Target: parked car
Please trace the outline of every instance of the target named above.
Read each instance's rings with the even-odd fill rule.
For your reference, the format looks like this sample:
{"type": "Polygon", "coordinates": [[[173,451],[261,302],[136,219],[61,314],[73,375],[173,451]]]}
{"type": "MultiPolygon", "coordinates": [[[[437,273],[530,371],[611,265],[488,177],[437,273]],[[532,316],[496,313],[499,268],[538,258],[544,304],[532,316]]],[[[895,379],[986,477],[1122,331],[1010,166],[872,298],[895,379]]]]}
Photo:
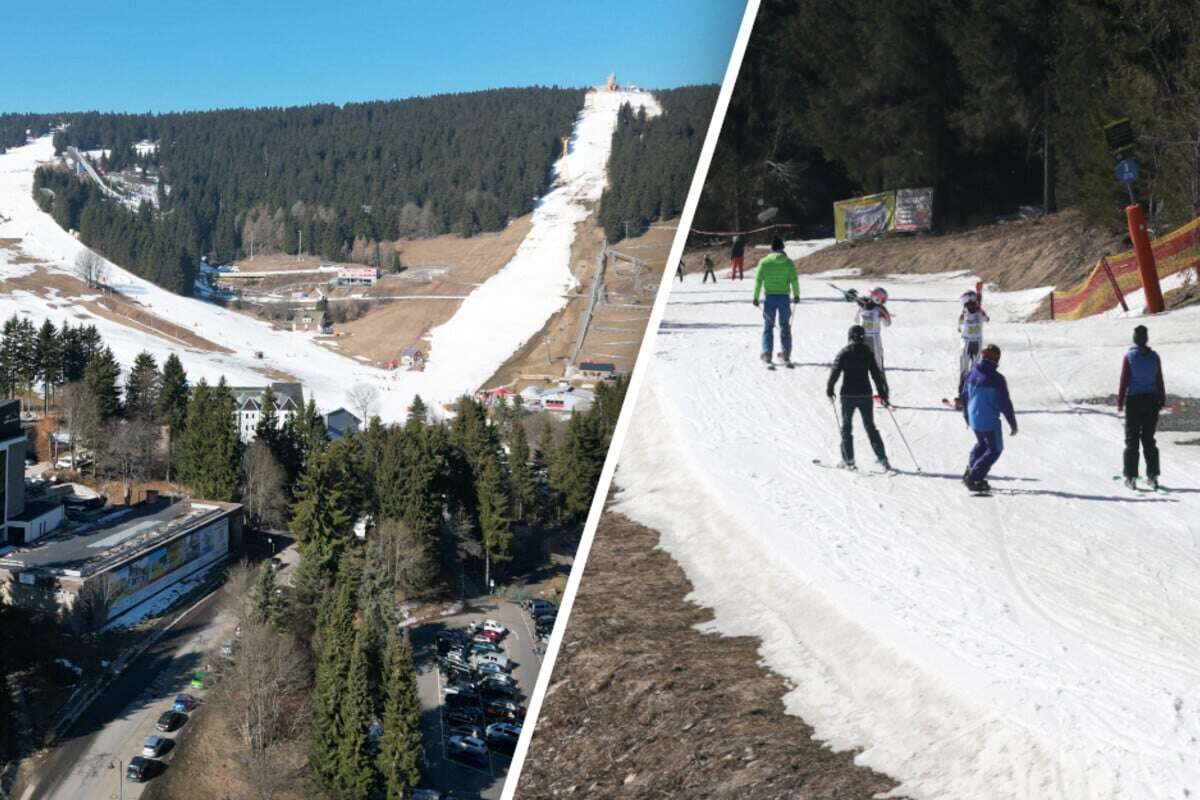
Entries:
{"type": "Polygon", "coordinates": [[[477,725],[482,723],[484,719],[484,715],[479,707],[462,706],[458,707],[443,707],[443,719],[449,724],[456,725],[464,724],[469,725],[477,725]]]}
{"type": "Polygon", "coordinates": [[[126,780],[140,783],[148,779],[150,775],[151,762],[143,756],[135,756],[129,760],[126,770],[126,780]]]}
{"type": "Polygon", "coordinates": [[[486,731],[487,737],[500,733],[517,737],[521,735],[522,729],[522,725],[509,722],[497,722],[488,725],[486,731]]]}
{"type": "Polygon", "coordinates": [[[467,686],[454,686],[446,689],[444,693],[444,703],[448,706],[477,706],[480,702],[480,695],[474,688],[467,686]]]}
{"type": "Polygon", "coordinates": [[[464,682],[473,680],[475,676],[473,671],[468,667],[447,667],[442,670],[449,681],[464,682]]]}
{"type": "Polygon", "coordinates": [[[158,758],[168,749],[170,740],[165,737],[161,737],[156,735],[151,735],[145,741],[142,752],[142,756],[146,758],[158,758]]]}
{"type": "Polygon", "coordinates": [[[411,796],[411,800],[442,800],[443,796],[439,791],[432,789],[413,789],[411,796]]]}
{"type": "Polygon", "coordinates": [[[483,631],[487,632],[488,631],[496,633],[502,636],[508,632],[507,627],[495,620],[487,619],[483,622],[482,627],[483,631]]]}
{"type": "Polygon", "coordinates": [[[188,720],[187,715],[174,710],[169,710],[162,713],[155,724],[156,729],[162,732],[171,732],[182,726],[188,720]]]}
{"type": "Polygon", "coordinates": [[[496,653],[500,651],[500,647],[495,643],[485,639],[481,640],[472,641],[471,648],[471,653],[496,653]]]}
{"type": "MultiPolygon", "coordinates": [[[[509,674],[505,672],[484,674],[477,683],[477,687],[484,687],[490,685],[502,685],[516,687],[516,680],[509,674]]],[[[491,666],[499,666],[494,664],[491,666]]]]}
{"type": "Polygon", "coordinates": [[[551,602],[541,598],[533,598],[525,602],[525,608],[533,617],[547,612],[557,612],[557,605],[551,602]]]}
{"type": "Polygon", "coordinates": [[[477,633],[477,638],[481,637],[493,642],[499,642],[502,637],[502,634],[489,630],[484,630],[477,633]]]}
{"type": "Polygon", "coordinates": [[[457,724],[449,727],[447,730],[447,736],[462,736],[483,738],[485,734],[484,728],[475,724],[457,724]]]}
{"type": "Polygon", "coordinates": [[[489,661],[480,661],[476,666],[476,671],[485,676],[497,674],[506,674],[500,665],[489,661]]]}
{"type": "Polygon", "coordinates": [[[525,708],[511,700],[493,700],[483,707],[483,715],[489,719],[521,720],[525,718],[525,708]]]}
{"type": "Polygon", "coordinates": [[[500,734],[490,735],[486,738],[487,745],[490,751],[504,755],[511,756],[515,750],[519,737],[510,735],[505,733],[498,733],[500,734]]]}
{"type": "Polygon", "coordinates": [[[172,707],[172,710],[183,713],[189,712],[196,707],[197,702],[194,696],[186,693],[180,693],[175,696],[172,707]]]}
{"type": "Polygon", "coordinates": [[[447,754],[451,759],[459,760],[482,767],[487,767],[489,760],[487,745],[485,741],[476,737],[468,737],[452,736],[447,743],[447,754]]]}
{"type": "Polygon", "coordinates": [[[190,683],[190,688],[197,689],[203,689],[205,686],[208,673],[205,671],[198,671],[193,674],[190,683]]]}
{"type": "Polygon", "coordinates": [[[484,663],[489,663],[497,665],[505,672],[510,672],[513,668],[513,663],[506,655],[496,652],[483,652],[476,655],[476,664],[477,668],[484,663]]]}

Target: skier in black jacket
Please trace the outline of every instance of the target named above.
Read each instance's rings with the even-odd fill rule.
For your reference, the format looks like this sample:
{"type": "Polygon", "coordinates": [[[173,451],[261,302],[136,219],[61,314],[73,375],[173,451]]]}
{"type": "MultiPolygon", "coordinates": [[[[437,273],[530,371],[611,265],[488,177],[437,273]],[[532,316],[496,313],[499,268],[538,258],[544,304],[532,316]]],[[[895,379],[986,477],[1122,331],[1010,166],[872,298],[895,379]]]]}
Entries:
{"type": "Polygon", "coordinates": [[[878,367],[873,352],[865,343],[865,329],[860,325],[852,325],[848,334],[849,344],[838,353],[827,384],[827,396],[833,400],[838,379],[842,378],[840,397],[841,403],[841,440],[842,466],[851,469],[855,469],[852,429],[852,419],[855,409],[859,412],[870,443],[880,465],[887,469],[891,469],[882,440],[873,420],[873,399],[876,392],[884,406],[888,405],[889,392],[884,374],[878,367]],[[877,391],[872,393],[871,380],[877,391]]]}

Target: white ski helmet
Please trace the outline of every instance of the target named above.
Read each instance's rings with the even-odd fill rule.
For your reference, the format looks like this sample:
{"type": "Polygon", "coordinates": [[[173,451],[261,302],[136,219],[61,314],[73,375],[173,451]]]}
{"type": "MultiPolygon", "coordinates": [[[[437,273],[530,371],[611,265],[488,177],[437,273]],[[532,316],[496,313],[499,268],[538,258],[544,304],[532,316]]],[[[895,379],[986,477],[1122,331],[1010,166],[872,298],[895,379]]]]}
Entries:
{"type": "Polygon", "coordinates": [[[979,298],[977,293],[973,290],[969,290],[960,296],[960,303],[965,306],[974,303],[978,303],[979,298]]]}
{"type": "Polygon", "coordinates": [[[877,286],[870,291],[870,297],[878,303],[882,304],[887,303],[888,295],[885,289],[877,286]]]}

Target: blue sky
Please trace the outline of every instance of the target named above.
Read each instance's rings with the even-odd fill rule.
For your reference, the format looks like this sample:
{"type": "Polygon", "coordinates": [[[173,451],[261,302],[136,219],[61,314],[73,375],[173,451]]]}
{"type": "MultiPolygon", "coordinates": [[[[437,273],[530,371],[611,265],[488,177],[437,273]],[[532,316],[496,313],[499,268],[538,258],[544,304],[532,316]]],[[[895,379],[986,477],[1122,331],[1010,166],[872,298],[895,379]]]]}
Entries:
{"type": "Polygon", "coordinates": [[[0,49],[0,112],[97,110],[139,112],[383,99],[506,86],[546,85],[585,86],[599,83],[614,69],[621,80],[652,88],[721,81],[745,6],[744,0],[633,0],[530,2],[515,0],[342,0],[283,2],[212,0],[205,2],[121,0],[111,4],[70,0],[49,4],[6,1],[3,16],[9,46],[0,49]]]}

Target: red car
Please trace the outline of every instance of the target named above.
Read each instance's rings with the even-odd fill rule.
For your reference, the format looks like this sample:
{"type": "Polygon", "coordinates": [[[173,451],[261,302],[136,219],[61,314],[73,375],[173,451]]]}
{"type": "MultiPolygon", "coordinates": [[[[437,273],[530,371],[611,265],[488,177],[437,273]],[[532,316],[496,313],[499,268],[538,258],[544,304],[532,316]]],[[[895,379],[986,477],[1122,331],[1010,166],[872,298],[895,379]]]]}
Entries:
{"type": "Polygon", "coordinates": [[[483,637],[493,642],[499,642],[503,635],[495,631],[487,630],[482,630],[477,632],[476,636],[483,637]]]}

